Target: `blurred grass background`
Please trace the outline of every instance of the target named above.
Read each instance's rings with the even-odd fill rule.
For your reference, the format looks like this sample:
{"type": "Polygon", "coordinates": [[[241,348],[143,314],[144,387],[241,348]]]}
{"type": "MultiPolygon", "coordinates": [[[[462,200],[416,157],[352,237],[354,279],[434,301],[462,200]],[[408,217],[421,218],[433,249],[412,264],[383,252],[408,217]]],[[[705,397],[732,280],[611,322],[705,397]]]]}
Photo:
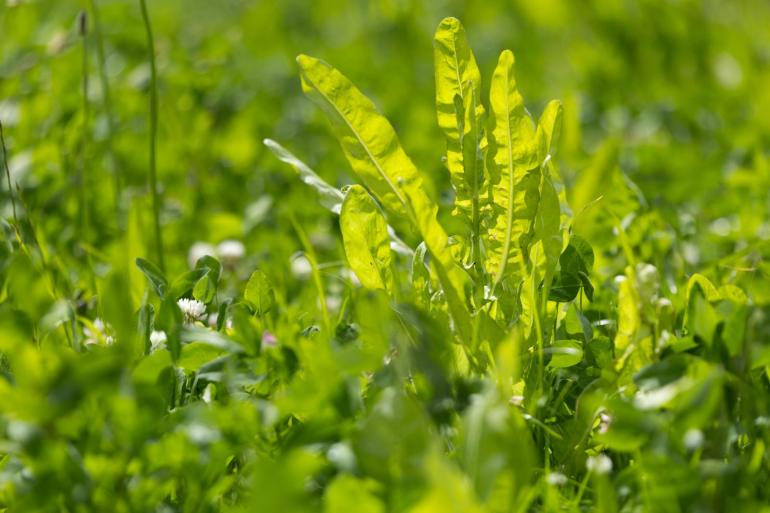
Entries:
{"type": "MultiPolygon", "coordinates": [[[[770,144],[770,4],[764,0],[712,1],[703,0],[477,1],[333,0],[323,1],[166,0],[150,2],[159,74],[159,175],[162,188],[164,236],[172,268],[184,268],[187,248],[196,241],[245,240],[252,251],[282,259],[300,246],[289,236],[289,217],[294,216],[321,241],[334,231],[334,220],[317,205],[312,192],[262,146],[262,138],[273,137],[304,159],[323,177],[339,186],[351,182],[348,167],[319,113],[301,93],[294,57],[305,52],[333,63],[375,101],[396,127],[406,149],[418,166],[433,178],[434,193],[450,205],[448,181],[440,159],[444,148],[434,119],[432,33],[442,16],[456,16],[463,21],[487,83],[500,48],[511,48],[517,57],[518,81],[535,117],[549,98],[560,98],[566,103],[565,128],[558,160],[569,185],[602,145],[674,226],[680,221],[675,212],[689,211],[703,224],[733,213],[747,200],[740,195],[724,198],[724,185],[737,170],[755,169],[770,144]]],[[[27,211],[52,246],[77,256],[77,179],[84,168],[94,228],[85,238],[98,251],[126,228],[126,212],[146,199],[149,66],[146,41],[137,1],[97,0],[95,18],[92,1],[6,0],[0,7],[0,119],[5,127],[13,182],[18,183],[27,211]],[[89,10],[87,44],[88,105],[85,120],[82,96],[83,42],[77,31],[78,12],[89,10]],[[100,75],[99,31],[111,104],[107,105],[100,75]],[[112,174],[117,169],[121,182],[120,213],[116,219],[112,174]]],[[[150,226],[149,208],[138,210],[147,217],[139,226],[150,226]]],[[[4,216],[10,216],[11,203],[3,201],[4,216]]],[[[757,200],[767,209],[765,193],[757,200]]]]}

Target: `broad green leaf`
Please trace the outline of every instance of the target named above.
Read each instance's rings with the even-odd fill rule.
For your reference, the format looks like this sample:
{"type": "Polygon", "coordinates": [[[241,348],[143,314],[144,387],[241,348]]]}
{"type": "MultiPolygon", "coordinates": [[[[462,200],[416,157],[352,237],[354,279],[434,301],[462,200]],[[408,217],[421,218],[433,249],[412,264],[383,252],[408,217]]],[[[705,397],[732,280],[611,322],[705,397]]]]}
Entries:
{"type": "Polygon", "coordinates": [[[394,292],[394,280],[391,267],[392,263],[392,256],[386,222],[374,201],[361,185],[352,185],[347,192],[342,207],[340,217],[340,226],[346,256],[349,264],[364,287],[372,289],[384,289],[392,293],[394,292]]]}
{"type": "Polygon", "coordinates": [[[574,340],[558,340],[545,350],[552,356],[547,366],[554,368],[565,368],[573,366],[581,362],[583,358],[583,348],[581,342],[574,340]]]}
{"type": "Polygon", "coordinates": [[[185,296],[192,291],[199,280],[209,273],[209,268],[196,268],[181,275],[174,280],[168,290],[168,296],[175,300],[183,296],[185,296]]]}
{"type": "Polygon", "coordinates": [[[406,395],[400,388],[389,387],[383,389],[368,415],[364,417],[356,430],[352,443],[359,469],[366,475],[383,482],[393,482],[399,479],[416,479],[421,476],[425,458],[433,448],[435,440],[432,436],[428,419],[422,406],[411,396],[406,395]]]}
{"type": "Polygon", "coordinates": [[[625,368],[628,361],[633,360],[628,370],[632,372],[650,363],[651,356],[651,347],[647,338],[642,338],[640,331],[642,326],[640,298],[635,283],[635,274],[632,268],[627,268],[625,277],[619,281],[618,302],[618,325],[614,343],[616,360],[615,365],[618,370],[625,368]]]}
{"type": "Polygon", "coordinates": [[[374,480],[360,479],[349,474],[339,474],[327,487],[324,494],[324,513],[385,513],[385,507],[375,493],[377,489],[377,484],[374,480]]]}
{"type": "Polygon", "coordinates": [[[450,461],[434,450],[427,459],[425,467],[425,472],[428,483],[426,492],[406,513],[483,513],[487,512],[478,499],[468,476],[463,473],[450,461]]]}
{"type": "Polygon", "coordinates": [[[534,468],[534,457],[531,437],[519,410],[510,407],[507,400],[499,396],[496,388],[491,387],[481,393],[474,395],[471,404],[464,413],[460,430],[457,450],[460,464],[470,478],[479,497],[483,500],[494,502],[499,498],[495,496],[502,486],[506,488],[505,493],[498,499],[510,501],[500,510],[509,511],[519,504],[530,481],[534,468]]]}
{"type": "Polygon", "coordinates": [[[212,347],[222,351],[239,354],[244,352],[244,348],[223,333],[208,329],[196,326],[185,326],[180,332],[180,339],[189,344],[198,343],[212,347]]]}
{"type": "Polygon", "coordinates": [[[355,172],[384,207],[389,216],[397,220],[408,221],[410,206],[404,192],[405,188],[422,188],[422,181],[416,168],[399,144],[393,127],[377,110],[374,104],[365,96],[340,72],[325,62],[306,55],[300,55],[297,59],[300,69],[303,90],[326,114],[347,158],[355,172]]]}
{"type": "Polygon", "coordinates": [[[593,249],[585,240],[573,234],[568,245],[559,258],[560,269],[555,277],[551,287],[549,299],[562,302],[570,301],[574,299],[582,287],[589,300],[593,300],[593,287],[590,281],[590,274],[593,267],[594,259],[593,249]]]}
{"type": "Polygon", "coordinates": [[[457,188],[455,203],[456,211],[464,212],[469,219],[471,226],[472,262],[481,268],[481,233],[482,209],[485,205],[483,192],[488,185],[484,173],[484,153],[486,149],[483,127],[483,110],[479,114],[480,104],[480,98],[473,82],[467,82],[464,87],[465,92],[464,121],[464,134],[462,138],[463,166],[463,188],[457,188]]]}
{"type": "Polygon", "coordinates": [[[257,315],[263,315],[268,312],[273,308],[275,301],[274,291],[272,285],[263,271],[258,269],[253,272],[248,281],[244,293],[244,298],[253,308],[257,315]]]}
{"type": "Polygon", "coordinates": [[[524,106],[523,99],[517,88],[514,72],[514,57],[511,51],[504,51],[500,56],[497,67],[493,75],[490,92],[490,119],[488,159],[490,186],[492,197],[492,221],[487,242],[487,271],[494,276],[495,285],[511,275],[516,283],[523,279],[528,248],[534,227],[534,220],[538,208],[541,171],[537,156],[537,148],[534,124],[524,106]]]}
{"type": "Polygon", "coordinates": [[[455,204],[456,210],[466,215],[469,220],[474,218],[471,210],[474,199],[478,200],[481,183],[481,169],[476,163],[482,144],[481,120],[484,114],[484,109],[480,102],[480,90],[481,76],[473,54],[468,44],[464,28],[456,18],[444,18],[437,28],[434,39],[434,60],[436,91],[436,107],[438,123],[446,138],[447,146],[447,166],[452,184],[456,192],[455,204]]]}
{"type": "Polygon", "coordinates": [[[194,285],[192,293],[194,299],[206,303],[210,302],[213,298],[216,292],[216,287],[213,280],[210,276],[212,273],[208,270],[194,285]]]}
{"type": "Polygon", "coordinates": [[[221,356],[223,352],[221,349],[202,342],[192,342],[183,346],[181,352],[180,356],[176,363],[177,366],[191,372],[196,372],[205,364],[221,356]]]}
{"type": "Polygon", "coordinates": [[[136,265],[144,274],[150,282],[157,295],[162,298],[165,294],[168,287],[168,282],[160,269],[154,264],[142,258],[136,258],[136,265]]]}
{"type": "Polygon", "coordinates": [[[222,268],[221,263],[215,258],[209,255],[205,255],[197,260],[195,267],[197,269],[210,269],[210,276],[215,284],[217,284],[221,276],[221,272],[222,268]]]}
{"type": "Polygon", "coordinates": [[[133,370],[132,375],[133,380],[138,383],[144,383],[154,385],[158,379],[161,372],[172,365],[171,357],[169,352],[164,350],[159,350],[141,359],[133,370]]]}
{"type": "Polygon", "coordinates": [[[425,192],[420,174],[401,147],[393,127],[377,110],[373,103],[366,97],[341,73],[323,61],[301,54],[297,59],[301,72],[303,90],[326,114],[348,160],[356,173],[383,207],[388,217],[401,226],[409,222],[423,238],[433,258],[432,262],[440,281],[457,330],[463,339],[470,339],[470,316],[467,309],[464,287],[467,277],[457,265],[448,244],[448,236],[437,220],[437,206],[425,192]]]}
{"type": "Polygon", "coordinates": [[[293,167],[297,172],[304,183],[312,187],[318,192],[321,204],[335,214],[339,214],[340,212],[344,196],[340,190],[330,185],[319,176],[308,166],[285,148],[275,141],[270,139],[264,139],[263,143],[275,154],[277,158],[293,167]]]}

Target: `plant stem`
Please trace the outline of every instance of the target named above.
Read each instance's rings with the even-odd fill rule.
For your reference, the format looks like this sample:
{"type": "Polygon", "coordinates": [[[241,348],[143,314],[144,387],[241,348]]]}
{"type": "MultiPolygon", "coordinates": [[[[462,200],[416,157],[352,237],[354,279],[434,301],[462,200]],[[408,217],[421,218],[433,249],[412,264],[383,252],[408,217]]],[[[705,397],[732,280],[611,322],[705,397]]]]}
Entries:
{"type": "Polygon", "coordinates": [[[115,209],[116,211],[116,226],[120,226],[119,211],[119,202],[121,194],[121,184],[119,171],[113,148],[113,140],[116,130],[109,83],[106,66],[106,61],[101,26],[97,6],[95,0],[89,0],[90,7],[93,19],[93,32],[95,40],[97,53],[100,82],[102,90],[105,113],[107,120],[107,130],[106,149],[111,168],[113,180],[115,209]]]}
{"type": "Polygon", "coordinates": [[[330,334],[332,333],[332,326],[327,307],[323,283],[318,267],[318,262],[313,248],[307,236],[299,223],[292,214],[291,221],[305,251],[305,256],[308,260],[311,266],[311,273],[317,292],[319,299],[321,312],[325,331],[330,334]]]}
{"type": "Polygon", "coordinates": [[[4,135],[2,121],[0,121],[0,146],[2,146],[3,159],[9,194],[12,206],[14,225],[18,231],[18,221],[15,200],[11,182],[7,150],[4,135]]]}
{"type": "Polygon", "coordinates": [[[80,236],[81,240],[87,240],[88,236],[90,220],[89,210],[88,177],[88,167],[86,154],[88,150],[89,112],[88,95],[89,85],[87,31],[88,33],[87,14],[85,11],[81,11],[78,17],[79,34],[81,38],[82,46],[82,59],[81,63],[82,69],[81,91],[82,101],[82,119],[80,148],[79,171],[78,181],[79,191],[79,204],[81,233],[80,236]]]}
{"type": "Polygon", "coordinates": [[[145,0],[139,0],[143,20],[145,24],[151,73],[150,96],[150,130],[149,153],[149,177],[152,200],[155,242],[158,264],[161,270],[165,271],[160,220],[160,197],[157,184],[156,151],[158,106],[157,89],[157,76],[153,33],[145,0]]]}

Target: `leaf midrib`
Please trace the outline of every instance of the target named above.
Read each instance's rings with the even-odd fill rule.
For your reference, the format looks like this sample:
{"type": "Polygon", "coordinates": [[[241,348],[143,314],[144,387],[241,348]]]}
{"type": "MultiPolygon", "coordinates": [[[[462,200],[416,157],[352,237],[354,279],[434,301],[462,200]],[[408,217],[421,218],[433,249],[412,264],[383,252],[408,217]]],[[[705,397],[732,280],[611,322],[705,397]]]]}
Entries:
{"type": "Polygon", "coordinates": [[[514,190],[513,162],[512,151],[512,145],[510,123],[510,114],[509,75],[510,67],[506,70],[505,81],[505,105],[506,127],[506,136],[508,155],[508,173],[509,179],[508,190],[509,194],[506,219],[506,235],[501,262],[495,282],[495,284],[499,283],[502,278],[507,262],[510,249],[513,216],[514,190]]]}

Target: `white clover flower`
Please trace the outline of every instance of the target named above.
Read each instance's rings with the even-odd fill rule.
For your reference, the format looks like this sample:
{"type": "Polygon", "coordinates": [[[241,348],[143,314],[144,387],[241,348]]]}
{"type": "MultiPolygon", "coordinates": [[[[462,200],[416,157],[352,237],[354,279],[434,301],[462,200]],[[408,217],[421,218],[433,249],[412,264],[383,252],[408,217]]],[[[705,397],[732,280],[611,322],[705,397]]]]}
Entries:
{"type": "Polygon", "coordinates": [[[184,316],[185,323],[192,323],[196,321],[202,320],[206,312],[206,305],[203,303],[194,299],[182,298],[177,301],[177,303],[184,316]]]}
{"type": "Polygon", "coordinates": [[[612,416],[607,413],[601,413],[600,416],[599,433],[604,434],[608,431],[613,419],[612,420],[612,416]]]}
{"type": "Polygon", "coordinates": [[[111,326],[105,323],[102,319],[97,317],[91,324],[91,327],[87,326],[82,329],[85,337],[84,344],[87,345],[112,345],[115,340],[113,336],[109,334],[112,330],[111,326]]]}
{"type": "Polygon", "coordinates": [[[695,450],[701,447],[704,441],[704,435],[702,431],[698,429],[688,429],[685,433],[683,438],[683,442],[685,446],[688,450],[695,450]]]}
{"type": "Polygon", "coordinates": [[[204,242],[195,242],[190,248],[188,254],[188,264],[191,269],[195,267],[197,261],[204,256],[216,256],[218,249],[211,244],[204,242]]]}
{"type": "Polygon", "coordinates": [[[300,254],[291,260],[291,271],[294,276],[298,278],[303,279],[309,277],[312,271],[312,267],[308,259],[304,255],[300,254]]]}
{"type": "Polygon", "coordinates": [[[586,467],[589,472],[595,473],[598,475],[603,475],[607,474],[611,472],[613,466],[612,461],[609,457],[604,454],[598,454],[600,455],[588,457],[586,463],[586,467]]]}
{"type": "Polygon", "coordinates": [[[224,240],[216,247],[217,254],[226,265],[231,265],[236,263],[245,256],[245,248],[243,243],[237,240],[224,240]]]}
{"type": "Polygon", "coordinates": [[[546,477],[546,481],[549,485],[556,486],[563,486],[568,482],[568,478],[564,474],[557,472],[550,472],[546,477]]]}
{"type": "Polygon", "coordinates": [[[332,296],[331,295],[326,297],[326,306],[328,311],[334,312],[338,311],[342,303],[341,297],[336,295],[332,296]]]}
{"type": "Polygon", "coordinates": [[[149,339],[151,344],[150,351],[151,353],[159,349],[165,348],[165,345],[167,341],[167,334],[163,331],[157,331],[153,330],[150,335],[149,339]]]}

